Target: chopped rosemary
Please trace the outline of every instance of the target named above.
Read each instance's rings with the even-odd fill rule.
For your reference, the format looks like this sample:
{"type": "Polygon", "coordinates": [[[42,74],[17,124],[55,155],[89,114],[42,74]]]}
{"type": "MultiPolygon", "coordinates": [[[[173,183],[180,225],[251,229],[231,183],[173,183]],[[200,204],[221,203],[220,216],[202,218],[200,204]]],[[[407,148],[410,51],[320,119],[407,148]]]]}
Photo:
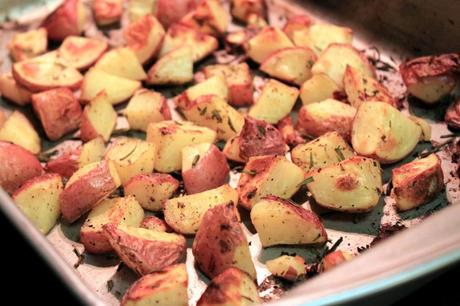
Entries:
{"type": "Polygon", "coordinates": [[[341,149],[339,145],[338,147],[335,148],[335,152],[337,153],[339,161],[341,161],[345,160],[345,158],[341,149]]]}
{"type": "Polygon", "coordinates": [[[196,155],[195,155],[193,160],[192,163],[192,167],[194,167],[196,165],[200,158],[200,155],[198,154],[196,155]]]}
{"type": "Polygon", "coordinates": [[[311,175],[310,177],[308,177],[297,186],[300,187],[304,185],[306,186],[308,184],[314,181],[314,179],[311,175]]]}
{"type": "Polygon", "coordinates": [[[132,155],[137,148],[137,143],[134,148],[127,154],[123,157],[118,160],[122,161],[126,159],[132,155]]]}

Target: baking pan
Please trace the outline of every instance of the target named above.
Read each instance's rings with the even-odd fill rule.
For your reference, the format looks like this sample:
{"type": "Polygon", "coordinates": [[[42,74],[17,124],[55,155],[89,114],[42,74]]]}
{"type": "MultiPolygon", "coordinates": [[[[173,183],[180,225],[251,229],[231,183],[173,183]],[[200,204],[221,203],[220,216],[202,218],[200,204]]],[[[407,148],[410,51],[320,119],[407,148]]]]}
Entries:
{"type": "MultiPolygon", "coordinates": [[[[261,249],[259,240],[249,224],[247,213],[241,212],[257,272],[261,295],[264,300],[275,305],[323,305],[354,302],[396,288],[440,270],[460,260],[460,228],[457,217],[460,213],[460,203],[459,179],[453,176],[457,165],[452,164],[449,150],[442,150],[437,153],[441,158],[446,182],[446,192],[430,203],[416,210],[399,214],[393,209],[391,197],[384,196],[379,204],[372,212],[365,214],[330,213],[311,206],[322,218],[332,244],[342,237],[343,241],[338,247],[361,255],[329,272],[319,275],[300,284],[284,293],[283,284],[272,279],[262,263],[278,256],[283,252],[297,253],[312,263],[324,249],[309,247],[280,247],[261,249]],[[397,234],[374,245],[376,241],[393,233],[397,234]]],[[[396,97],[404,98],[404,88],[399,76],[393,72],[401,60],[416,55],[460,50],[460,30],[460,19],[455,14],[460,8],[460,3],[445,1],[436,1],[439,5],[433,1],[395,0],[388,3],[384,0],[363,2],[356,0],[344,2],[328,0],[324,1],[269,1],[271,24],[281,25],[287,15],[305,12],[320,20],[351,27],[355,33],[355,45],[373,59],[379,69],[378,74],[396,97]]],[[[82,302],[88,305],[117,305],[119,299],[136,276],[113,256],[94,256],[83,253],[83,247],[78,241],[80,223],[70,225],[59,224],[44,238],[21,213],[6,193],[0,190],[0,208],[82,302]]],[[[433,130],[433,143],[437,144],[446,141],[439,136],[450,133],[435,111],[415,104],[408,105],[406,100],[405,110],[430,120],[433,130]]],[[[187,250],[190,306],[194,304],[205,289],[207,280],[195,269],[191,249],[187,250]]],[[[431,144],[420,144],[409,158],[395,165],[384,167],[384,180],[388,181],[392,167],[411,160],[419,153],[429,148],[431,144]]],[[[21,13],[29,6],[20,6],[16,4],[15,13],[21,23],[26,23],[40,15],[35,10],[33,15],[21,13]]],[[[60,1],[49,1],[46,6],[38,2],[45,13],[57,5],[60,1]]],[[[3,29],[0,34],[2,46],[12,32],[3,29]]],[[[6,60],[1,64],[1,71],[8,71],[10,63],[6,60]]],[[[232,171],[231,182],[234,186],[239,175],[232,171]]],[[[0,100],[0,106],[12,110],[12,105],[0,100]]],[[[0,48],[1,59],[6,58],[5,48],[0,48]]],[[[58,144],[45,142],[45,147],[50,148],[58,144]]],[[[164,92],[169,97],[173,96],[172,92],[164,92]]],[[[59,145],[68,145],[71,140],[59,145]]],[[[310,206],[307,201],[304,206],[310,206]]]]}

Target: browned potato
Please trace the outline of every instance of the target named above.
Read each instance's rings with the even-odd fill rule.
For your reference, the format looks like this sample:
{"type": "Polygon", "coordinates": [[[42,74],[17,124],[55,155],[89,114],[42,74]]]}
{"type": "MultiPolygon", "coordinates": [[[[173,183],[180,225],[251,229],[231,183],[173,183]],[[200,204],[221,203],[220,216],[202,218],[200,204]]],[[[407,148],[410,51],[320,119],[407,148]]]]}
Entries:
{"type": "Polygon", "coordinates": [[[300,89],[300,98],[304,105],[323,101],[327,99],[333,98],[335,92],[339,92],[340,90],[336,83],[329,77],[323,73],[315,74],[309,79],[303,83],[300,89]]]}
{"type": "Polygon", "coordinates": [[[305,15],[293,15],[288,18],[282,30],[283,30],[290,39],[293,40],[294,34],[295,32],[305,30],[303,29],[308,29],[308,28],[313,22],[311,18],[305,15]]]}
{"type": "Polygon", "coordinates": [[[120,226],[119,228],[112,224],[107,224],[103,226],[104,232],[112,247],[124,263],[131,269],[140,275],[145,275],[153,272],[160,271],[172,265],[180,262],[186,256],[186,241],[184,237],[180,235],[141,228],[120,226]]]}
{"type": "Polygon", "coordinates": [[[250,158],[243,171],[239,180],[237,188],[241,205],[250,211],[254,205],[261,200],[264,196],[273,195],[286,199],[290,198],[300,187],[305,177],[304,171],[289,161],[283,156],[259,156],[250,158]]]}
{"type": "Polygon", "coordinates": [[[123,11],[123,0],[93,0],[91,6],[95,20],[98,25],[103,26],[109,25],[120,21],[123,11]]]}
{"type": "Polygon", "coordinates": [[[265,0],[231,0],[231,12],[232,16],[239,20],[244,22],[248,22],[249,18],[253,15],[259,16],[263,18],[267,15],[267,9],[266,5],[265,0]]]}
{"type": "Polygon", "coordinates": [[[290,146],[295,146],[299,144],[304,143],[305,141],[300,135],[300,134],[294,127],[291,116],[287,114],[287,116],[280,120],[277,125],[276,128],[280,131],[285,142],[290,146]]]}
{"type": "Polygon", "coordinates": [[[460,129],[460,99],[458,99],[450,105],[445,114],[445,118],[444,119],[445,121],[451,128],[460,129]]]}
{"type": "Polygon", "coordinates": [[[458,54],[451,53],[453,54],[445,54],[437,56],[426,56],[413,59],[400,65],[399,70],[409,93],[426,103],[431,104],[439,102],[442,97],[450,93],[455,87],[457,80],[455,75],[460,69],[460,58],[458,54]]]}
{"type": "Polygon", "coordinates": [[[20,146],[34,154],[38,154],[41,150],[41,141],[39,136],[35,129],[28,119],[22,113],[18,111],[14,111],[5,121],[1,127],[0,125],[0,141],[4,141],[13,143],[20,146]]]}
{"type": "Polygon", "coordinates": [[[352,129],[352,145],[354,149],[358,154],[376,159],[382,163],[394,163],[404,158],[415,148],[421,137],[422,131],[419,125],[409,118],[387,103],[371,101],[361,104],[354,119],[352,129]]]}
{"type": "Polygon", "coordinates": [[[172,232],[172,230],[163,219],[161,219],[155,216],[148,216],[143,219],[141,224],[140,227],[142,228],[163,232],[172,232]]]}
{"type": "Polygon", "coordinates": [[[328,99],[320,102],[304,105],[300,110],[298,116],[298,120],[296,128],[302,135],[318,137],[328,132],[335,131],[339,133],[345,140],[349,141],[351,137],[351,131],[353,122],[356,112],[355,108],[349,105],[333,99],[328,99]]]}
{"type": "Polygon", "coordinates": [[[135,282],[128,290],[123,297],[120,303],[121,306],[146,306],[150,305],[163,306],[188,306],[188,293],[187,289],[188,285],[188,277],[185,264],[177,264],[166,268],[164,270],[145,275],[135,282]]]}
{"type": "Polygon", "coordinates": [[[292,161],[306,172],[326,167],[332,164],[337,163],[354,155],[353,151],[346,141],[342,138],[338,132],[333,131],[322,135],[316,139],[304,144],[301,144],[292,149],[291,154],[292,161]]]}
{"type": "Polygon", "coordinates": [[[256,273],[249,249],[247,240],[239,222],[239,218],[236,209],[235,203],[228,203],[211,208],[206,212],[203,218],[194,240],[192,249],[195,261],[199,268],[210,278],[217,276],[228,268],[233,267],[238,268],[247,273],[254,279],[256,279],[256,273]]]}
{"type": "Polygon", "coordinates": [[[320,220],[316,214],[281,198],[274,196],[269,196],[263,198],[253,206],[250,214],[252,222],[258,233],[263,247],[267,247],[275,245],[310,244],[323,243],[327,241],[327,234],[320,220]]]}
{"type": "Polygon", "coordinates": [[[94,38],[89,38],[77,36],[68,36],[62,43],[56,52],[57,61],[67,66],[81,70],[85,70],[94,64],[105,52],[108,48],[108,42],[94,38]]]}
{"type": "Polygon", "coordinates": [[[250,278],[248,274],[236,268],[231,267],[227,269],[220,274],[214,277],[198,301],[196,306],[219,306],[242,305],[247,306],[254,305],[258,305],[262,302],[259,296],[256,284],[255,284],[253,279],[250,278]]]}
{"type": "Polygon", "coordinates": [[[366,212],[371,210],[378,204],[382,191],[382,185],[381,168],[377,161],[359,156],[355,156],[342,161],[337,164],[333,164],[313,172],[310,177],[306,179],[308,189],[312,194],[317,204],[332,210],[351,212],[366,212]]]}
{"type": "Polygon", "coordinates": [[[397,208],[402,211],[409,210],[429,202],[435,198],[444,188],[443,171],[442,173],[441,162],[438,156],[434,154],[431,154],[424,158],[418,159],[406,164],[392,170],[392,181],[393,187],[392,192],[392,196],[395,200],[397,208]]]}
{"type": "Polygon", "coordinates": [[[229,17],[227,12],[219,0],[203,0],[198,3],[196,8],[181,19],[180,23],[194,28],[201,32],[212,35],[217,36],[223,35],[227,30],[229,23],[229,17]]]}
{"type": "Polygon", "coordinates": [[[85,7],[82,0],[66,0],[51,14],[44,20],[42,26],[47,29],[48,38],[52,40],[62,40],[68,36],[75,35],[79,35],[83,30],[84,26],[86,22],[86,16],[85,7]]]}
{"type": "Polygon", "coordinates": [[[29,104],[31,100],[32,93],[27,89],[16,82],[11,73],[0,74],[0,91],[2,98],[5,98],[12,102],[21,106],[29,104]]]}
{"type": "Polygon", "coordinates": [[[273,27],[266,27],[255,36],[248,41],[247,53],[250,58],[256,62],[261,63],[265,60],[272,54],[276,51],[280,50],[285,48],[294,47],[294,45],[289,39],[286,34],[277,28],[273,27]]]}
{"type": "Polygon", "coordinates": [[[16,34],[12,39],[8,45],[11,57],[16,61],[20,61],[35,57],[41,54],[46,52],[47,46],[47,32],[45,28],[37,28],[39,29],[32,30],[25,32],[16,34]]]}
{"type": "Polygon", "coordinates": [[[340,250],[337,250],[326,255],[323,259],[321,263],[321,270],[325,272],[335,267],[336,266],[341,264],[352,259],[353,259],[353,255],[348,252],[340,250]]]}
{"type": "Polygon", "coordinates": [[[136,227],[140,226],[144,216],[144,212],[139,204],[132,195],[124,198],[118,198],[106,199],[92,209],[82,226],[80,230],[80,241],[85,247],[85,251],[96,254],[106,253],[113,250],[109,242],[104,233],[103,228],[104,224],[112,224],[117,227],[121,225],[126,226],[132,226],[136,227]]]}
{"type": "Polygon", "coordinates": [[[177,97],[176,97],[175,101],[179,108],[183,109],[187,109],[193,105],[195,100],[201,96],[210,95],[214,95],[226,100],[228,99],[228,88],[225,77],[222,75],[216,75],[209,78],[202,82],[197,84],[190,87],[177,97]]]}
{"type": "Polygon", "coordinates": [[[112,49],[104,54],[97,62],[94,67],[98,70],[103,71],[112,75],[118,76],[123,78],[137,81],[141,81],[147,79],[147,75],[133,50],[124,46],[123,48],[118,48],[112,49]]]}
{"type": "Polygon", "coordinates": [[[294,256],[284,255],[271,260],[268,260],[266,263],[267,269],[275,276],[291,281],[295,281],[305,276],[306,272],[306,268],[304,259],[299,256],[294,256]]]}

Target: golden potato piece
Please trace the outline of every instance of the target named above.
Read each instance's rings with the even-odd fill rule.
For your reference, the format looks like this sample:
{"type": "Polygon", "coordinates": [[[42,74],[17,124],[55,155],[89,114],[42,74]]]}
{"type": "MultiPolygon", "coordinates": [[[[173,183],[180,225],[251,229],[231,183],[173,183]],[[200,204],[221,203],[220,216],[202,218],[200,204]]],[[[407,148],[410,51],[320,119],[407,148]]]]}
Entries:
{"type": "Polygon", "coordinates": [[[157,0],[129,0],[127,10],[130,23],[131,25],[143,17],[147,15],[154,14],[157,8],[156,7],[157,0]]]}
{"type": "Polygon", "coordinates": [[[192,249],[195,261],[200,269],[210,278],[217,276],[228,268],[233,267],[237,268],[247,273],[254,279],[256,279],[256,273],[249,249],[248,242],[239,222],[239,218],[236,208],[236,203],[229,203],[210,208],[204,215],[201,224],[196,234],[193,244],[192,249]]]}
{"type": "Polygon", "coordinates": [[[279,198],[275,196],[267,196],[253,206],[250,214],[252,222],[258,233],[263,247],[267,247],[275,245],[318,244],[323,243],[327,241],[327,234],[320,220],[316,214],[292,203],[290,201],[279,198]]]}
{"type": "Polygon", "coordinates": [[[422,131],[420,126],[397,110],[397,109],[386,103],[373,101],[364,103],[359,107],[353,122],[352,131],[352,145],[354,149],[358,154],[376,159],[382,163],[394,163],[406,157],[416,146],[421,136],[422,131]]]}
{"type": "Polygon", "coordinates": [[[319,55],[323,51],[330,45],[333,43],[347,44],[351,44],[353,37],[353,33],[351,29],[346,27],[342,27],[331,24],[321,23],[318,23],[311,25],[306,28],[296,31],[292,35],[292,40],[296,46],[306,47],[310,48],[319,55]]]}
{"type": "Polygon", "coordinates": [[[227,101],[229,95],[228,88],[225,77],[222,75],[216,75],[210,78],[209,78],[202,82],[197,84],[190,87],[181,94],[175,99],[177,105],[182,109],[186,109],[193,105],[195,100],[201,96],[210,95],[215,95],[227,101]]]}
{"type": "Polygon", "coordinates": [[[266,5],[265,0],[231,0],[231,15],[237,19],[243,22],[248,22],[249,18],[254,15],[264,18],[267,13],[267,9],[266,5]]]}
{"type": "Polygon", "coordinates": [[[75,68],[81,70],[86,69],[93,65],[104,53],[108,47],[108,43],[105,41],[93,38],[89,38],[77,36],[70,36],[65,39],[57,50],[56,54],[57,58],[57,62],[61,63],[66,66],[75,68]]]}
{"type": "Polygon", "coordinates": [[[128,290],[123,297],[120,303],[121,306],[145,306],[149,305],[164,306],[188,306],[188,277],[185,264],[177,264],[166,268],[164,270],[145,275],[134,283],[128,290]]]}
{"type": "Polygon", "coordinates": [[[193,80],[193,67],[192,50],[190,46],[186,45],[173,50],[172,50],[159,59],[149,70],[148,75],[147,83],[155,85],[164,85],[169,84],[178,85],[187,83],[193,80]]]}
{"type": "Polygon", "coordinates": [[[124,78],[137,81],[145,80],[147,77],[147,75],[133,50],[124,46],[123,48],[116,48],[111,50],[107,52],[99,59],[95,65],[95,68],[110,74],[124,78]]]}
{"type": "Polygon", "coordinates": [[[392,181],[393,187],[392,192],[392,196],[395,200],[397,208],[402,211],[409,210],[429,202],[435,198],[444,188],[443,174],[439,157],[435,154],[431,154],[424,158],[418,159],[406,164],[392,170],[392,181]]]}
{"type": "Polygon", "coordinates": [[[45,28],[39,28],[34,30],[30,30],[26,32],[16,34],[9,43],[8,47],[10,54],[14,61],[20,61],[32,58],[46,52],[48,43],[47,38],[47,32],[45,28]]]}
{"type": "Polygon", "coordinates": [[[305,177],[303,170],[289,161],[283,156],[260,156],[250,158],[243,171],[240,177],[237,188],[241,205],[250,211],[255,204],[261,200],[264,196],[273,195],[286,199],[290,198],[299,188],[305,177]]]}
{"type": "Polygon", "coordinates": [[[96,96],[89,104],[85,106],[81,119],[80,132],[80,136],[83,141],[88,141],[101,136],[105,141],[109,140],[112,132],[115,127],[117,118],[117,114],[109,100],[109,97],[103,92],[96,96]]]}
{"type": "MultiPolygon", "coordinates": [[[[432,131],[430,123],[428,123],[428,121],[422,118],[418,117],[414,115],[410,115],[409,118],[414,121],[417,125],[419,125],[422,131],[421,138],[421,140],[426,141],[430,141],[431,139],[432,131]]],[[[449,124],[449,120],[445,119],[446,123],[449,124]]],[[[447,110],[446,114],[446,116],[448,112],[447,110]]]]}
{"type": "Polygon", "coordinates": [[[292,149],[291,154],[292,162],[307,172],[318,169],[321,169],[330,165],[334,164],[351,157],[354,155],[352,148],[348,145],[338,132],[333,131],[322,135],[316,139],[304,144],[301,144],[292,149]]]}
{"type": "Polygon", "coordinates": [[[5,121],[1,127],[0,125],[0,141],[6,141],[20,146],[34,154],[40,153],[41,149],[41,140],[38,134],[28,119],[22,113],[18,111],[14,111],[5,121]]]}
{"type": "Polygon", "coordinates": [[[183,17],[180,21],[180,23],[191,27],[201,32],[212,35],[217,36],[223,35],[226,32],[229,25],[229,17],[227,12],[219,0],[201,0],[195,9],[183,17]]]}
{"type": "Polygon", "coordinates": [[[268,260],[266,263],[267,269],[275,276],[291,281],[295,281],[302,277],[306,276],[306,269],[305,262],[303,258],[299,256],[294,256],[284,255],[271,260],[268,260]]]}
{"type": "Polygon", "coordinates": [[[166,222],[177,232],[185,234],[193,234],[197,232],[204,216],[207,210],[218,205],[232,203],[236,204],[238,201],[238,193],[233,188],[226,184],[220,187],[191,195],[184,196],[167,200],[164,206],[164,214],[166,222]]]}
{"type": "Polygon", "coordinates": [[[261,63],[265,60],[272,54],[276,51],[280,50],[285,48],[294,47],[294,45],[289,39],[286,34],[277,28],[271,27],[266,27],[261,31],[248,41],[247,53],[249,57],[257,63],[261,63]]]}
{"type": "Polygon", "coordinates": [[[354,156],[343,161],[318,170],[312,173],[307,186],[317,203],[322,206],[333,210],[351,212],[366,212],[371,210],[378,204],[382,190],[382,184],[381,169],[378,162],[371,159],[358,156],[354,156]]]}
{"type": "Polygon", "coordinates": [[[327,99],[332,99],[335,92],[339,92],[340,90],[336,83],[330,78],[325,74],[321,73],[319,74],[315,74],[309,79],[303,83],[300,89],[300,98],[304,105],[310,104],[323,101],[327,99]]]}
{"type": "Polygon", "coordinates": [[[20,85],[13,77],[11,73],[0,74],[0,91],[2,98],[7,99],[12,102],[18,105],[23,106],[29,104],[31,101],[31,97],[32,93],[26,88],[20,85]]]}
{"type": "Polygon", "coordinates": [[[293,41],[294,33],[298,31],[301,31],[308,28],[313,22],[311,18],[306,15],[293,15],[288,18],[282,30],[284,31],[289,38],[293,41]]]}

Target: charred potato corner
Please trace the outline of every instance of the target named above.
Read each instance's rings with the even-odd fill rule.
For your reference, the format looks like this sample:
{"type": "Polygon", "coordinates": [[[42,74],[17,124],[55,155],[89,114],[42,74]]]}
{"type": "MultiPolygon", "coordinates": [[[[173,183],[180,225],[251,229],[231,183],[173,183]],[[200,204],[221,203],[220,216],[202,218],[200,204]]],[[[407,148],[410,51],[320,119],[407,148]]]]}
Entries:
{"type": "Polygon", "coordinates": [[[378,225],[365,234],[371,238],[378,236],[383,225],[406,224],[400,216],[422,208],[428,210],[444,191],[448,175],[443,157],[458,142],[460,122],[460,100],[453,95],[460,73],[460,55],[454,53],[411,58],[383,72],[381,63],[353,43],[354,30],[341,25],[327,24],[305,14],[301,15],[286,11],[284,18],[274,18],[276,5],[262,0],[94,0],[66,0],[36,26],[11,32],[6,41],[0,40],[9,53],[8,68],[0,71],[0,185],[39,232],[53,239],[63,225],[80,233],[74,240],[60,235],[76,248],[75,254],[90,254],[98,260],[77,262],[91,269],[110,255],[120,263],[106,287],[114,302],[124,306],[159,305],[256,305],[280,296],[266,294],[271,281],[294,285],[354,259],[371,240],[359,245],[340,226],[352,228],[363,219],[378,225]],[[423,118],[445,105],[445,120],[452,131],[440,137],[433,127],[447,124],[423,118]],[[408,100],[403,101],[388,80],[389,73],[401,80],[408,100]],[[412,111],[422,106],[424,113],[412,111]]]}

